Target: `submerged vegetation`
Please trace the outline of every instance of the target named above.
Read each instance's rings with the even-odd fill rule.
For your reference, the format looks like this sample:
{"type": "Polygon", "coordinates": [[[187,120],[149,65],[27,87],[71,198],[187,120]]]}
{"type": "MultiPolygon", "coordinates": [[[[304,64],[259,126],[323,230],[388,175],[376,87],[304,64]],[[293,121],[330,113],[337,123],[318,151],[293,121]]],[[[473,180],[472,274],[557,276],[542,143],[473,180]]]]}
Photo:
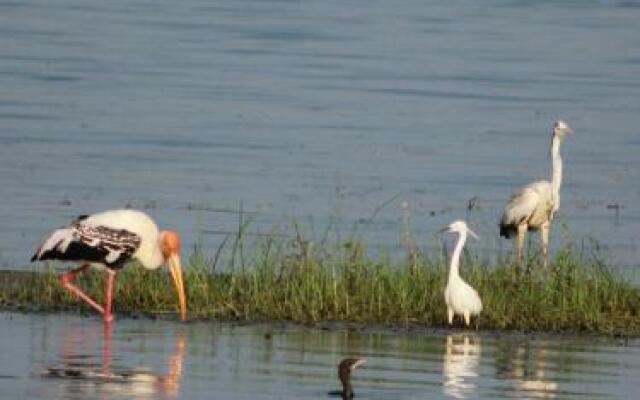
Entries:
{"type": "MultiPolygon", "coordinates": [[[[211,260],[197,247],[185,265],[185,277],[190,319],[253,320],[282,320],[306,323],[333,321],[402,325],[445,326],[446,310],[443,297],[448,271],[447,259],[442,251],[433,259],[412,251],[403,262],[395,262],[387,255],[372,256],[362,242],[352,241],[333,246],[315,246],[297,236],[294,240],[273,234],[261,237],[250,250],[242,242],[242,229],[228,249],[231,253],[226,266],[222,266],[217,253],[211,260]]],[[[497,266],[487,265],[468,253],[463,256],[460,273],[480,294],[485,307],[479,319],[479,329],[588,332],[612,334],[640,335],[640,289],[622,278],[597,258],[586,260],[568,247],[557,254],[546,271],[540,271],[536,259],[529,260],[535,267],[516,276],[514,267],[508,263],[497,266]]],[[[59,286],[57,273],[51,264],[46,272],[6,272],[0,275],[0,308],[45,310],[88,309],[59,286]]],[[[167,275],[130,265],[119,274],[114,302],[116,316],[137,313],[156,315],[176,312],[177,308],[176,294],[167,275]]],[[[99,301],[103,300],[103,273],[93,273],[80,277],[76,282],[99,301]]]]}

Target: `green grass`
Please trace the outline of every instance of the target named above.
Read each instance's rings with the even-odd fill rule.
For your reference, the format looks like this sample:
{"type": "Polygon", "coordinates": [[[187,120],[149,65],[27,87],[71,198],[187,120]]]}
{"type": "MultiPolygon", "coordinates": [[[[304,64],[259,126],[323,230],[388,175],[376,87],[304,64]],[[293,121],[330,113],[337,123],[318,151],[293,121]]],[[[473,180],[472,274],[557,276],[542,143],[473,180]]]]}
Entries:
{"type": "MultiPolygon", "coordinates": [[[[251,246],[243,245],[239,235],[231,246],[232,254],[225,272],[211,273],[219,259],[210,260],[198,249],[185,261],[185,281],[190,319],[247,320],[283,320],[304,323],[335,321],[400,325],[445,326],[446,318],[443,291],[446,283],[448,264],[442,254],[433,259],[411,253],[406,262],[395,263],[388,255],[371,256],[362,242],[348,242],[334,246],[315,246],[298,238],[291,240],[277,236],[264,237],[251,246]]],[[[612,272],[600,259],[584,260],[568,248],[558,253],[546,271],[541,272],[534,259],[531,273],[523,273],[515,277],[513,265],[489,266],[466,253],[462,261],[461,274],[480,294],[485,308],[479,322],[480,329],[562,332],[583,332],[640,336],[640,289],[612,272]]],[[[55,311],[60,310],[89,310],[59,286],[56,272],[50,267],[41,272],[7,272],[0,274],[0,308],[55,311]]],[[[166,269],[150,272],[132,264],[119,273],[114,304],[116,315],[135,313],[155,315],[177,312],[176,296],[166,269]]],[[[78,284],[99,301],[103,299],[103,275],[97,271],[78,278],[78,284]]]]}

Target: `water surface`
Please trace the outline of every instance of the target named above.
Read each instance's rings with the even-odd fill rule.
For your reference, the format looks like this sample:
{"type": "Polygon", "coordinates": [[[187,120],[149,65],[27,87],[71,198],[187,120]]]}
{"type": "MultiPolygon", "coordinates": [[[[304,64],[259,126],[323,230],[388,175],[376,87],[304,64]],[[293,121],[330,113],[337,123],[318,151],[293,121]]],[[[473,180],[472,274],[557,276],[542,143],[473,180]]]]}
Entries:
{"type": "Polygon", "coordinates": [[[359,399],[529,398],[585,399],[592,398],[635,398],[640,371],[640,342],[586,337],[480,333],[454,330],[400,332],[380,329],[360,331],[313,329],[281,324],[255,324],[243,325],[209,322],[183,324],[169,321],[118,320],[114,328],[105,334],[102,322],[94,317],[0,313],[0,341],[4,362],[0,363],[0,396],[4,398],[55,399],[126,399],[176,398],[195,399],[311,399],[328,398],[327,391],[338,388],[336,365],[346,356],[364,357],[368,362],[354,373],[353,383],[359,399]]]}
{"type": "Polygon", "coordinates": [[[512,189],[549,174],[548,146],[551,122],[561,116],[577,131],[564,145],[565,175],[561,213],[551,238],[556,249],[571,237],[579,246],[583,237],[596,239],[615,261],[637,265],[640,227],[640,2],[624,0],[533,2],[524,0],[464,1],[337,1],[307,2],[272,0],[113,1],[91,4],[81,0],[0,2],[0,196],[0,263],[5,269],[25,265],[33,248],[47,232],[79,214],[126,206],[146,209],[164,225],[181,230],[188,248],[200,240],[210,254],[238,224],[238,209],[256,213],[250,233],[264,233],[295,218],[303,220],[306,236],[318,236],[328,227],[346,237],[356,231],[374,244],[399,249],[403,200],[411,206],[413,230],[423,245],[442,224],[466,217],[484,240],[475,246],[490,253],[512,246],[498,239],[496,221],[512,189]],[[469,200],[475,198],[475,208],[468,211],[469,200]]]}

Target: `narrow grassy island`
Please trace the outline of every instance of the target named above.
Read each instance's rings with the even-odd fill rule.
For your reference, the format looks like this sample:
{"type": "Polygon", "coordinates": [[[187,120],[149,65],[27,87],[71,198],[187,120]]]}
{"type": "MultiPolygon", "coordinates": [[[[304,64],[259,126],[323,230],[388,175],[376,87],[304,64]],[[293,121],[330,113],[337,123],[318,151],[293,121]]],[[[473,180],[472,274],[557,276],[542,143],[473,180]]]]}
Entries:
{"type": "MultiPolygon", "coordinates": [[[[245,245],[241,252],[234,251],[226,267],[222,267],[196,249],[185,264],[185,279],[190,319],[245,320],[276,320],[309,323],[328,321],[435,327],[446,325],[447,318],[443,295],[448,269],[447,259],[443,256],[433,259],[415,255],[400,263],[395,263],[387,255],[372,257],[362,242],[348,242],[325,250],[301,241],[276,240],[271,236],[257,242],[253,252],[248,252],[245,245]]],[[[478,291],[484,306],[479,322],[480,329],[562,332],[583,332],[640,336],[640,289],[613,272],[601,260],[583,260],[568,248],[557,253],[545,271],[541,271],[535,260],[530,260],[531,270],[516,275],[514,265],[487,265],[467,253],[461,261],[461,275],[478,291]]],[[[49,311],[66,310],[89,310],[60,286],[55,267],[63,264],[53,264],[30,272],[6,271],[0,274],[0,308],[49,311]]],[[[177,312],[175,293],[168,275],[129,265],[118,276],[114,308],[116,315],[122,317],[131,313],[141,313],[150,316],[177,312]]],[[[77,283],[96,299],[102,301],[104,278],[102,273],[91,273],[78,279],[77,283]]]]}

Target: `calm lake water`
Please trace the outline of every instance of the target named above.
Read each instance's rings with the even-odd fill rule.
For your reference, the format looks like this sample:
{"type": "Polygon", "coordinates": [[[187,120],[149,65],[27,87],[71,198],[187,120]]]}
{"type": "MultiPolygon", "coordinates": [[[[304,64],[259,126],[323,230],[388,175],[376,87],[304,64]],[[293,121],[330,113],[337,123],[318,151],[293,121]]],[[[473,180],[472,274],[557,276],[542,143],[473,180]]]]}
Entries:
{"type": "Polygon", "coordinates": [[[354,373],[352,381],[359,399],[531,398],[583,399],[608,398],[636,398],[640,371],[640,342],[635,340],[627,342],[584,337],[477,334],[473,332],[453,331],[401,333],[386,331],[324,331],[292,326],[262,324],[242,326],[215,322],[186,324],[145,320],[118,320],[109,337],[104,335],[102,321],[96,317],[85,318],[66,315],[31,315],[0,313],[0,341],[5,362],[0,363],[0,397],[31,399],[140,399],[171,398],[200,399],[328,399],[327,391],[339,388],[336,367],[342,358],[349,356],[364,357],[368,362],[354,373]]]}
{"type": "Polygon", "coordinates": [[[0,2],[0,267],[25,267],[33,249],[46,233],[78,214],[125,206],[147,209],[162,225],[182,231],[188,249],[199,240],[212,255],[227,234],[237,229],[239,208],[255,218],[248,233],[261,234],[279,226],[287,234],[292,219],[300,219],[304,235],[317,239],[327,229],[335,236],[361,235],[372,244],[401,249],[402,201],[410,204],[412,229],[421,245],[427,246],[437,229],[456,218],[466,218],[483,239],[472,246],[488,255],[511,250],[511,243],[498,239],[496,222],[512,189],[550,174],[548,150],[552,120],[564,117],[577,132],[564,144],[565,176],[561,212],[551,238],[555,248],[570,241],[593,251],[593,238],[613,260],[625,265],[638,265],[640,220],[640,1],[382,1],[190,0],[184,1],[116,0],[107,2],[27,0],[0,2]]]}

